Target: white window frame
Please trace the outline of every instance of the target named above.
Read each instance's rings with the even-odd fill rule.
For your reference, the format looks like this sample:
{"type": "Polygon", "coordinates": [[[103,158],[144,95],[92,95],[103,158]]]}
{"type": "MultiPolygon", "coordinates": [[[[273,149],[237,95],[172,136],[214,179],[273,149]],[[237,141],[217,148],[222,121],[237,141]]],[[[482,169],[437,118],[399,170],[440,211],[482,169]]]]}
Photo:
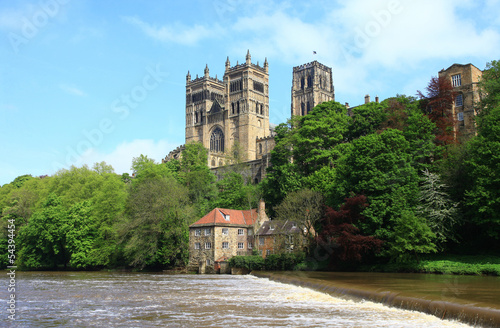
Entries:
{"type": "Polygon", "coordinates": [[[229,242],[222,242],[222,249],[229,249],[229,242]]]}
{"type": "Polygon", "coordinates": [[[210,236],[211,234],[211,229],[209,228],[205,228],[204,231],[204,235],[206,236],[210,236]]]}
{"type": "Polygon", "coordinates": [[[238,235],[244,235],[244,229],[238,229],[238,235]]]}
{"type": "Polygon", "coordinates": [[[259,245],[262,246],[266,243],[265,242],[264,237],[259,237],[259,245]]]}
{"type": "Polygon", "coordinates": [[[228,235],[229,233],[228,228],[222,228],[222,235],[228,235]]]}
{"type": "Polygon", "coordinates": [[[460,107],[463,106],[463,96],[462,94],[458,94],[455,99],[455,105],[456,107],[460,107]]]}
{"type": "Polygon", "coordinates": [[[242,242],[238,242],[238,249],[244,249],[244,243],[242,242]]]}
{"type": "Polygon", "coordinates": [[[201,243],[197,242],[196,242],[194,246],[195,249],[197,250],[201,249],[201,243]]]}
{"type": "Polygon", "coordinates": [[[457,120],[460,121],[464,121],[464,117],[463,112],[458,112],[457,115],[457,120]]]}
{"type": "Polygon", "coordinates": [[[461,86],[461,74],[454,74],[456,75],[452,75],[452,86],[455,87],[461,86]]]}
{"type": "Polygon", "coordinates": [[[205,249],[211,249],[212,247],[212,246],[211,242],[205,242],[205,249]]]}
{"type": "Polygon", "coordinates": [[[253,247],[253,246],[252,242],[248,242],[248,247],[247,245],[248,249],[252,249],[253,247]]]}
{"type": "Polygon", "coordinates": [[[201,236],[201,229],[195,229],[195,236],[201,236]]]}

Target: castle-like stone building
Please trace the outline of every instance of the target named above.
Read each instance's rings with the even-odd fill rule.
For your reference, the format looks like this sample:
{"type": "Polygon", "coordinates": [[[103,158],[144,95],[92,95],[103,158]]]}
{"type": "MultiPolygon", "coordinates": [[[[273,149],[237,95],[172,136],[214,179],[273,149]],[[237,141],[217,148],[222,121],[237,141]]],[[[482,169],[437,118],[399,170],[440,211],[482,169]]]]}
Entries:
{"type": "Polygon", "coordinates": [[[478,68],[470,63],[464,65],[455,63],[446,69],[442,69],[438,74],[439,78],[444,78],[449,79],[456,93],[455,100],[452,107],[452,114],[455,119],[455,130],[457,133],[459,138],[463,138],[467,139],[476,134],[475,118],[476,114],[475,105],[480,99],[480,96],[478,84],[482,76],[482,71],[478,68]]]}

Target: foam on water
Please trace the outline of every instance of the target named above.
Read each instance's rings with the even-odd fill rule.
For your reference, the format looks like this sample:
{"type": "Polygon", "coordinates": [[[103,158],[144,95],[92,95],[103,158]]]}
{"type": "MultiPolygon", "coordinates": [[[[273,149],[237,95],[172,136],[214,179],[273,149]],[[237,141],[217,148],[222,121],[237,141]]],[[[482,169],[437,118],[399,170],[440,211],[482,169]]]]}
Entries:
{"type": "MultiPolygon", "coordinates": [[[[424,327],[470,327],[461,323],[446,321],[421,313],[396,309],[370,302],[358,302],[337,298],[322,292],[251,276],[191,275],[178,275],[111,273],[80,273],[76,274],[31,272],[22,274],[19,278],[20,283],[17,326],[22,327],[219,327],[223,326],[242,327],[424,327]]],[[[0,294],[1,302],[6,300],[4,294],[0,294]]]]}

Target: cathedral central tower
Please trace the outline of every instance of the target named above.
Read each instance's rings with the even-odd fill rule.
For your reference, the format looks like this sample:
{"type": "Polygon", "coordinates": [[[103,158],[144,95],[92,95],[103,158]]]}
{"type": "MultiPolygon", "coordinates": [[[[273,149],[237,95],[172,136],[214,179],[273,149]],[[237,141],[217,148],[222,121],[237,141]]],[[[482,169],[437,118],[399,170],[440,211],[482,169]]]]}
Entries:
{"type": "Polygon", "coordinates": [[[291,116],[304,116],[318,104],[328,101],[335,100],[334,90],[332,76],[332,69],[316,61],[295,67],[293,69],[291,112],[291,116]]]}

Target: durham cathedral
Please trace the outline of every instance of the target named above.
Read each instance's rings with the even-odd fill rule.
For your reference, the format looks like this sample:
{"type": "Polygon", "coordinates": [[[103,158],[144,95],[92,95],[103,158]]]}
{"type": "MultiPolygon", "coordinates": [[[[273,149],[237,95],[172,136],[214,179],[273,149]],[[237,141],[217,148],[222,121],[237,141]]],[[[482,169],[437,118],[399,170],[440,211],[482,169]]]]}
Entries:
{"type": "MultiPolygon", "coordinates": [[[[270,153],[274,145],[274,133],[269,121],[269,65],[266,58],[262,66],[252,63],[250,51],[247,51],[246,62],[232,66],[228,57],[225,63],[225,72],[222,80],[210,76],[208,64],[202,77],[192,78],[188,71],[186,78],[186,119],[185,142],[201,142],[208,150],[208,165],[217,176],[222,166],[234,164],[235,159],[234,153],[238,152],[238,158],[248,166],[248,178],[256,184],[262,180],[269,165],[270,153]]],[[[334,92],[331,68],[315,61],[293,68],[291,115],[305,115],[317,104],[334,99],[334,92]]],[[[183,145],[168,154],[164,162],[181,157],[183,145]]]]}

